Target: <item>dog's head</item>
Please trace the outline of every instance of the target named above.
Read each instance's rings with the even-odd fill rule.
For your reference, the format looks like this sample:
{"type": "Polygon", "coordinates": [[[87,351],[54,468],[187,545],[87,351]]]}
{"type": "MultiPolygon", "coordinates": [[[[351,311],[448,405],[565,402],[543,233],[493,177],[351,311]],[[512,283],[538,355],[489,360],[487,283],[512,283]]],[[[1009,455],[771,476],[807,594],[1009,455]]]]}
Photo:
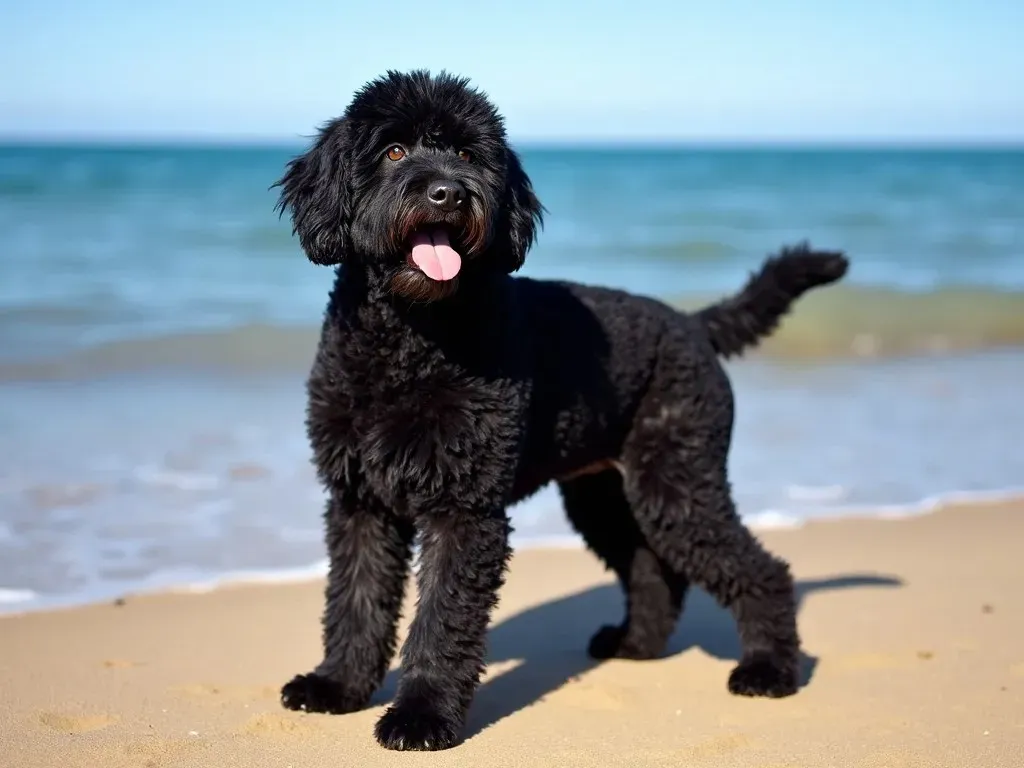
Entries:
{"type": "Polygon", "coordinates": [[[503,120],[486,96],[474,89],[463,78],[417,71],[408,74],[391,72],[361,88],[343,115],[322,127],[308,152],[292,160],[277,186],[282,187],[277,210],[291,212],[293,229],[309,259],[318,264],[351,266],[364,269],[390,291],[413,300],[428,301],[445,298],[455,292],[459,279],[489,271],[513,272],[522,265],[542,220],[542,207],[516,153],[508,146],[503,120]]]}

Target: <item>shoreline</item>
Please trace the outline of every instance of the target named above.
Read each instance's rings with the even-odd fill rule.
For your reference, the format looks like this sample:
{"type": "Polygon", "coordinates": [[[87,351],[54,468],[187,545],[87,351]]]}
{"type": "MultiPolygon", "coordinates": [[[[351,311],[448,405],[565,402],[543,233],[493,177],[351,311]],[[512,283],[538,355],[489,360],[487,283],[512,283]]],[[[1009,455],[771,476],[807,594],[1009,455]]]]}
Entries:
{"type": "MultiPolygon", "coordinates": [[[[196,595],[248,586],[270,586],[308,583],[325,578],[328,561],[324,558],[305,565],[226,571],[178,581],[151,576],[135,585],[101,590],[92,594],[41,596],[31,590],[0,584],[0,620],[41,613],[71,610],[115,602],[164,594],[196,595]]],[[[1024,486],[981,491],[953,491],[931,495],[907,504],[859,505],[830,509],[828,514],[805,517],[779,510],[763,510],[744,517],[745,524],[757,535],[779,531],[802,531],[809,526],[860,521],[895,522],[932,515],[945,511],[962,511],[994,505],[1020,505],[1024,510],[1024,486]]],[[[544,551],[586,551],[582,539],[574,534],[528,537],[518,540],[513,532],[513,548],[515,552],[544,551]]],[[[808,488],[800,490],[809,495],[830,490],[808,488]]]]}
{"type": "MultiPolygon", "coordinates": [[[[301,584],[324,578],[327,572],[327,559],[323,558],[305,565],[260,568],[203,575],[179,581],[156,578],[151,585],[146,578],[136,585],[106,589],[92,595],[45,596],[40,604],[25,606],[41,597],[31,590],[0,584],[0,619],[44,612],[70,610],[122,600],[165,594],[201,594],[244,586],[301,584]]],[[[811,525],[865,520],[900,521],[934,514],[948,510],[964,510],[991,505],[1019,504],[1024,508],[1024,486],[981,491],[953,491],[935,494],[907,504],[857,505],[830,509],[828,514],[805,517],[778,510],[763,510],[744,517],[746,525],[758,535],[776,531],[800,531],[811,525]]],[[[582,539],[574,534],[528,537],[517,540],[513,532],[514,551],[586,550],[582,539]]],[[[807,488],[802,491],[813,494],[817,489],[807,488]]]]}
{"type": "MultiPolygon", "coordinates": [[[[592,767],[710,765],[720,768],[929,768],[1012,768],[1024,748],[1024,656],[1015,640],[1024,630],[1024,597],[1019,589],[1019,542],[1024,539],[1024,500],[1009,503],[953,506],[915,518],[816,521],[800,529],[765,531],[761,537],[770,549],[791,562],[797,583],[806,680],[798,695],[777,701],[729,696],[724,685],[739,649],[733,620],[697,589],[664,657],[649,662],[590,662],[584,650],[591,631],[621,617],[622,593],[590,553],[572,550],[524,550],[515,554],[489,633],[489,664],[460,744],[446,753],[395,755],[375,745],[371,728],[395,689],[393,672],[367,710],[344,717],[287,712],[276,701],[279,685],[318,660],[322,582],[240,585],[203,594],[163,593],[133,597],[119,604],[104,604],[0,618],[0,726],[9,739],[12,762],[22,766],[156,766],[385,766],[411,764],[497,768],[511,764],[592,767]]],[[[414,588],[404,602],[401,641],[414,608],[414,588]]]]}

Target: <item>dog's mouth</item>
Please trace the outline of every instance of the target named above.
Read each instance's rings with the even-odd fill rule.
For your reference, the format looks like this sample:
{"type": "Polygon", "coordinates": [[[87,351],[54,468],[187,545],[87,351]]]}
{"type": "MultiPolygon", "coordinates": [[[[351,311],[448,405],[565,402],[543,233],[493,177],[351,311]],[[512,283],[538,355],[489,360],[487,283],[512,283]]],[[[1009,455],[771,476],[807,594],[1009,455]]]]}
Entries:
{"type": "Polygon", "coordinates": [[[411,266],[415,267],[431,280],[442,282],[450,281],[457,276],[462,266],[462,256],[452,245],[448,229],[437,225],[427,225],[416,230],[408,242],[409,247],[408,260],[411,266]]]}

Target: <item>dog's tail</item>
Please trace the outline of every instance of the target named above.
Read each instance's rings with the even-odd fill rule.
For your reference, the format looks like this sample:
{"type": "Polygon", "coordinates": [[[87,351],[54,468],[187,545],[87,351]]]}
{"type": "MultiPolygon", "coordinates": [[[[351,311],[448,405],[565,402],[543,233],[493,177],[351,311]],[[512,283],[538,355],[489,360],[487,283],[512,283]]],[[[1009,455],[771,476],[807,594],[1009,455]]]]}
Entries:
{"type": "Polygon", "coordinates": [[[806,242],[794,246],[784,247],[779,254],[768,258],[757,273],[752,274],[744,288],[737,294],[697,311],[695,315],[706,327],[713,346],[718,354],[726,358],[738,355],[772,333],[796,299],[812,288],[837,281],[847,273],[848,261],[842,252],[812,250],[806,242]]]}

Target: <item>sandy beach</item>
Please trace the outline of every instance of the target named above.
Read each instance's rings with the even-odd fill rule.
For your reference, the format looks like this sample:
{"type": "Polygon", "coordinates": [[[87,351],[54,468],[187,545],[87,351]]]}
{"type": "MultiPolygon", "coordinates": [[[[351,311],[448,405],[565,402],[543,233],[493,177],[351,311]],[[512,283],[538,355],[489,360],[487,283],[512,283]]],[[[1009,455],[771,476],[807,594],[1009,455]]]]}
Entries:
{"type": "Polygon", "coordinates": [[[1019,553],[1024,536],[1024,503],[953,508],[907,520],[840,520],[759,534],[771,548],[790,560],[798,580],[807,683],[797,696],[782,700],[749,700],[729,696],[724,683],[738,650],[733,621],[701,592],[692,592],[684,618],[665,659],[592,665],[583,653],[589,635],[599,624],[620,619],[621,594],[591,555],[581,550],[526,550],[516,554],[491,632],[491,665],[474,705],[462,745],[442,753],[391,753],[376,746],[371,729],[395,685],[391,674],[370,710],[342,717],[285,712],[278,704],[277,688],[294,673],[307,670],[318,661],[321,583],[227,587],[207,594],[167,593],[66,610],[0,618],[0,763],[21,768],[64,766],[356,767],[411,765],[466,766],[689,766],[799,768],[815,766],[1011,768],[1024,760],[1024,564],[1019,553]]]}

